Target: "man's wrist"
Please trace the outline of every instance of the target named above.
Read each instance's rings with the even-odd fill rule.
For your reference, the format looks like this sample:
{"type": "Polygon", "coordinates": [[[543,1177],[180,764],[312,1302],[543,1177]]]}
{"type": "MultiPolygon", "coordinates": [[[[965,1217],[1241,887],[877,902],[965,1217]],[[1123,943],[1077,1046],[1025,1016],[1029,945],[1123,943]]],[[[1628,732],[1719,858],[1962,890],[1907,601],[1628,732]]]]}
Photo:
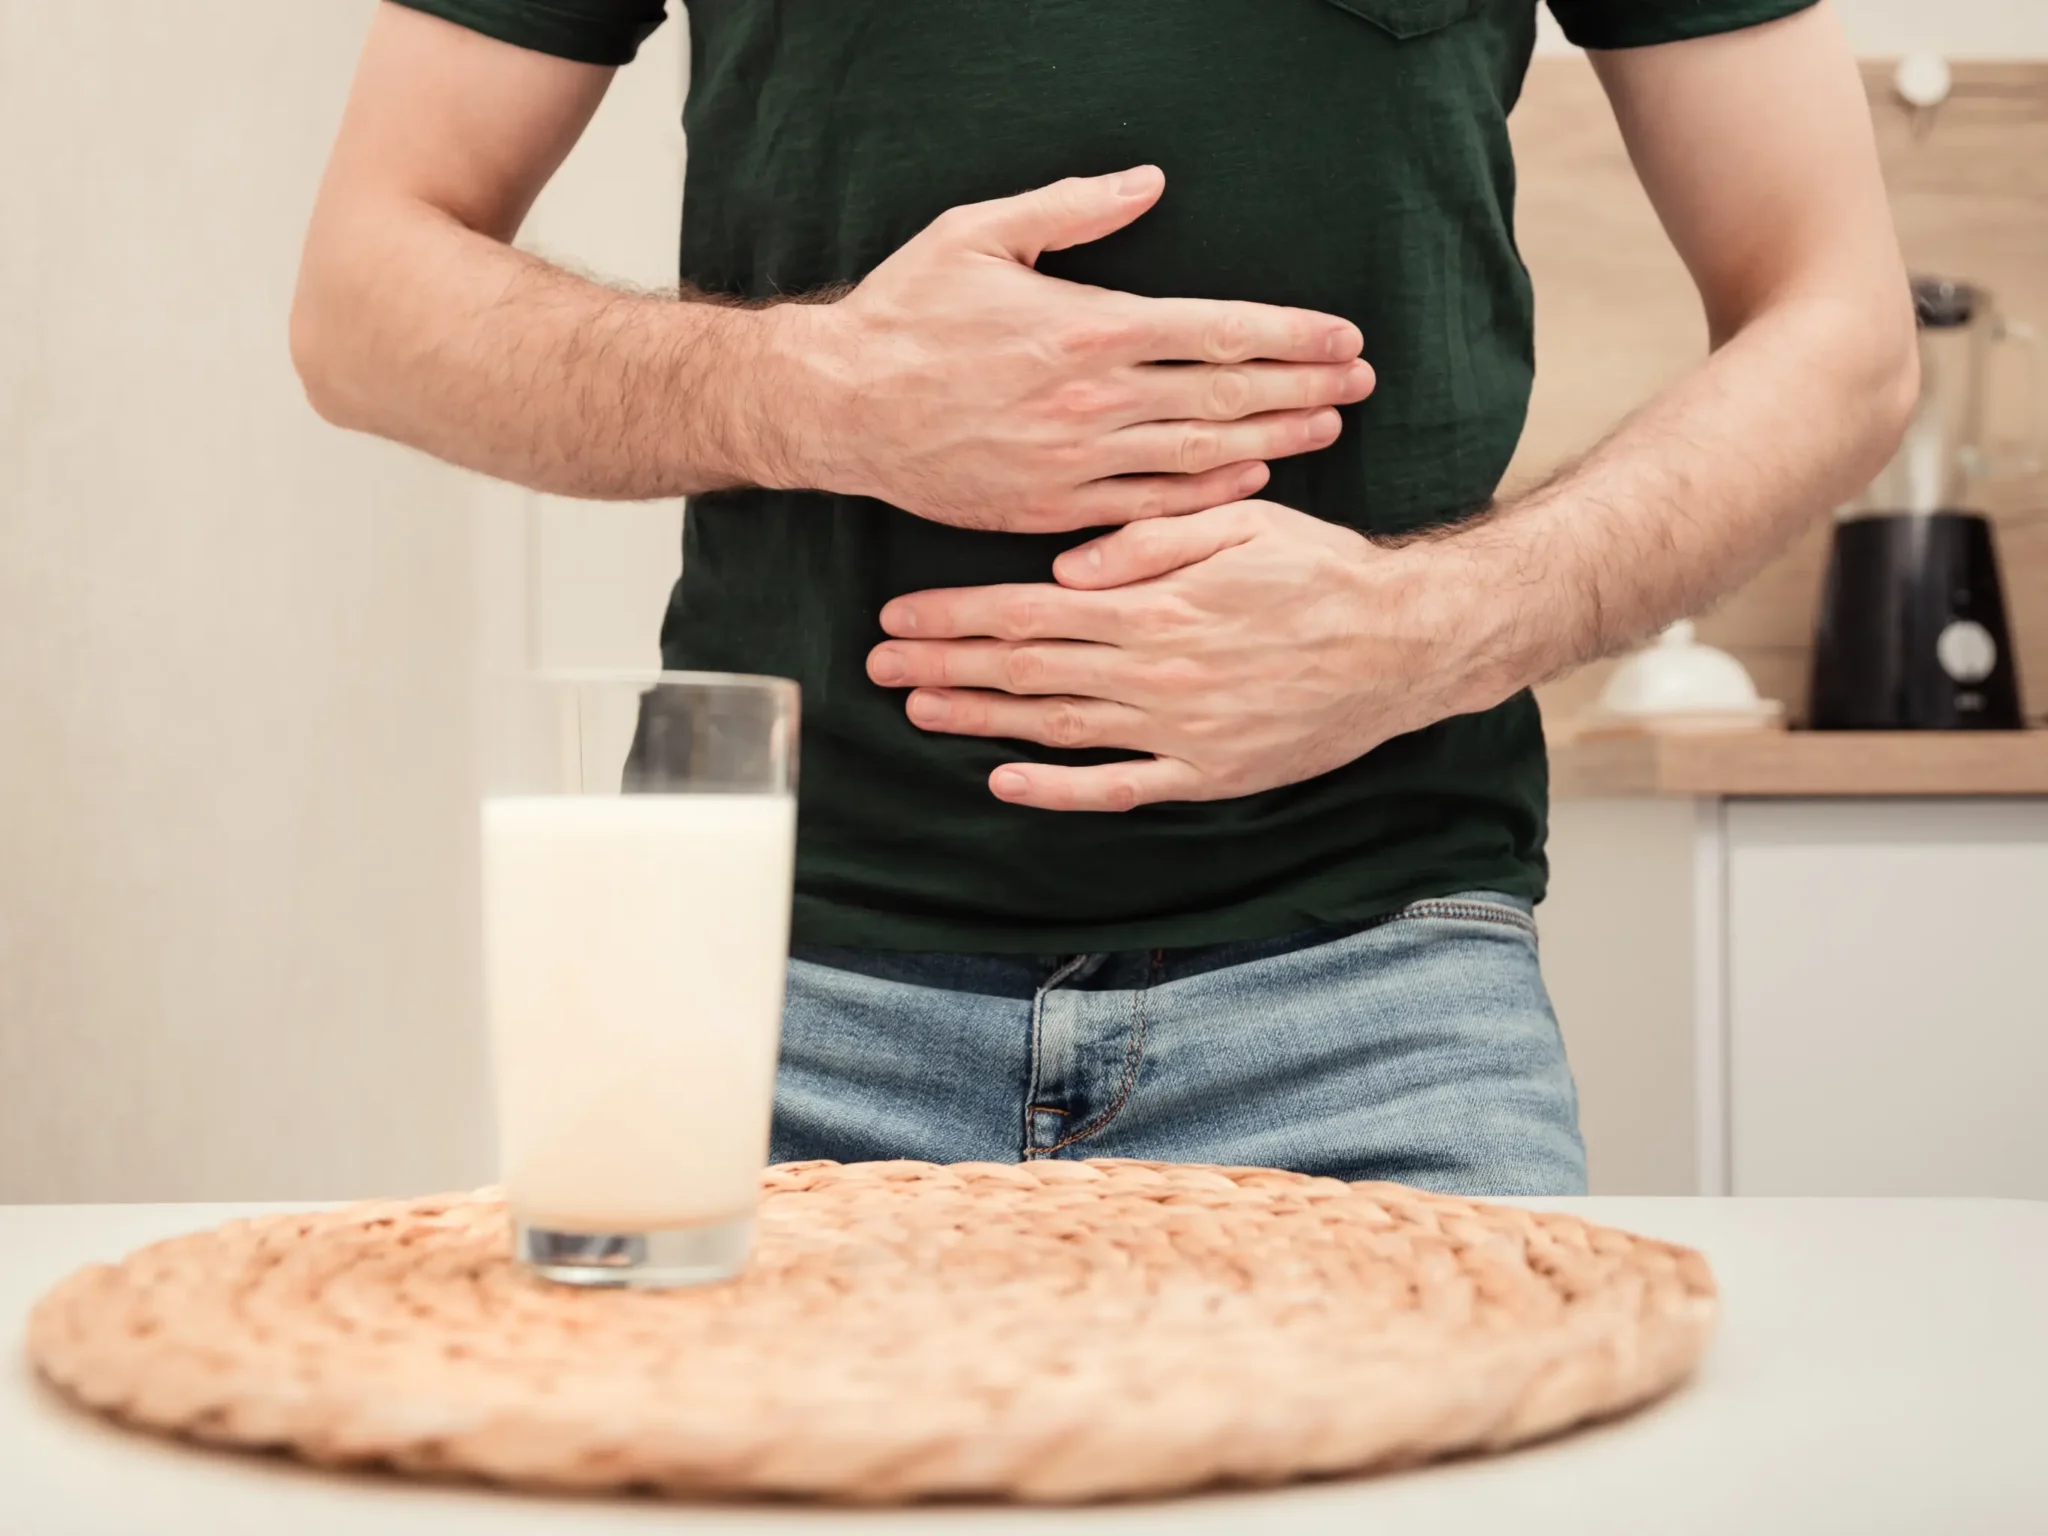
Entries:
{"type": "Polygon", "coordinates": [[[829,304],[787,302],[761,306],[706,307],[679,350],[679,397],[696,403],[706,430],[695,436],[713,448],[712,462],[699,467],[721,485],[785,489],[848,490],[834,457],[844,432],[837,418],[844,400],[829,304]]]}
{"type": "Polygon", "coordinates": [[[1524,507],[1502,513],[1408,550],[1433,563],[1428,583],[1443,611],[1438,618],[1450,640],[1448,661],[1456,668],[1458,713],[1486,710],[1578,664],[1580,648],[1573,632],[1579,606],[1546,546],[1551,535],[1536,507],[1524,507]]]}

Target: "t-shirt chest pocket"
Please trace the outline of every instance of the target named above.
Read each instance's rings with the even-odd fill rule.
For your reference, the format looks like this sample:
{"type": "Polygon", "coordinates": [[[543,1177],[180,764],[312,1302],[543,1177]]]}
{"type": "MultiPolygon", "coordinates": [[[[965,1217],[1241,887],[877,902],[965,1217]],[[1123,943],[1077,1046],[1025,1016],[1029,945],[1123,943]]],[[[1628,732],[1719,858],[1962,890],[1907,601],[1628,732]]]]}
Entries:
{"type": "Polygon", "coordinates": [[[1470,16],[1478,7],[1482,0],[1328,0],[1333,4],[1362,18],[1398,39],[1410,39],[1443,29],[1470,16]]]}

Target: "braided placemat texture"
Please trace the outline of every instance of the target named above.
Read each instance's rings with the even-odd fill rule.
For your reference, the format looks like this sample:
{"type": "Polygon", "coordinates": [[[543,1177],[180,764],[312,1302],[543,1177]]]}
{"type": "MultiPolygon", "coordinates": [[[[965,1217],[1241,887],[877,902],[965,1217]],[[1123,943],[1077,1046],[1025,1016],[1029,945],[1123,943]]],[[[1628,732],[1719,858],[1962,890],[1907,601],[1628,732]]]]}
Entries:
{"type": "Polygon", "coordinates": [[[28,1350],[45,1377],[75,1399],[130,1423],[220,1444],[287,1449],[317,1463],[471,1475],[532,1487],[817,1496],[862,1502],[957,1496],[1076,1501],[1363,1470],[1522,1442],[1653,1399],[1691,1373],[1714,1328],[1714,1281],[1699,1254],[1563,1216],[1285,1172],[1129,1162],[789,1164],[766,1172],[754,1263],[739,1282],[684,1292],[583,1291],[539,1283],[510,1263],[507,1213],[494,1191],[238,1221],[72,1274],[32,1314],[28,1350]]]}

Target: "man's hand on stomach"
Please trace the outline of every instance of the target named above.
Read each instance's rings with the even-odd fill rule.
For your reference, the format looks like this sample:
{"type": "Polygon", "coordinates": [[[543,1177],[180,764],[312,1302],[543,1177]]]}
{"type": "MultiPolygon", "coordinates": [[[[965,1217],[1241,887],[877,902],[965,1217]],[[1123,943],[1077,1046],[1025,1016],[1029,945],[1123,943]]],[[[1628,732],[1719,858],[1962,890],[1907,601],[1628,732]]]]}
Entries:
{"type": "Polygon", "coordinates": [[[1350,530],[1275,504],[1253,501],[1125,527],[1061,555],[1054,568],[1057,583],[926,591],[898,598],[881,611],[886,640],[868,658],[869,677],[882,686],[910,688],[908,718],[922,729],[1059,746],[1119,748],[1153,755],[1089,768],[1017,761],[994,770],[990,790],[1012,803],[1058,810],[1125,810],[1153,802],[1226,799],[1305,780],[1350,762],[1384,741],[1455,714],[1492,705],[1485,651],[1498,640],[1480,610],[1484,589],[1455,539],[1387,549],[1350,530]]]}
{"type": "Polygon", "coordinates": [[[781,306],[773,311],[779,376],[795,380],[797,409],[765,447],[765,483],[870,495],[937,522],[1016,532],[1061,532],[1205,509],[1252,495],[1267,482],[1266,461],[1326,447],[1341,431],[1336,405],[1363,400],[1375,382],[1354,324],[1315,312],[1243,302],[1144,298],[1053,279],[1033,269],[1042,253],[1099,239],[1131,223],[1155,204],[1165,183],[1157,168],[1142,167],[1110,176],[1071,179],[1018,196],[949,210],[834,304],[781,306]]]}

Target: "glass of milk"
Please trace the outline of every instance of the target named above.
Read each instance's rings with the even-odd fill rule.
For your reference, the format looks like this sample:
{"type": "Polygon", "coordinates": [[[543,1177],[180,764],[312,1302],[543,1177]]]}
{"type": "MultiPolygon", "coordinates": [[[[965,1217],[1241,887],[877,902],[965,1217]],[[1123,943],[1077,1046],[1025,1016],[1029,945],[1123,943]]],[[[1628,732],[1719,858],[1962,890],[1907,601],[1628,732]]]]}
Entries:
{"type": "Polygon", "coordinates": [[[484,944],[502,1172],[519,1261],[546,1279],[578,1285],[679,1286],[726,1279],[744,1267],[768,1140],[786,970],[793,874],[799,688],[785,679],[651,672],[645,676],[569,675],[488,681],[483,729],[487,772],[482,814],[484,944]]]}

